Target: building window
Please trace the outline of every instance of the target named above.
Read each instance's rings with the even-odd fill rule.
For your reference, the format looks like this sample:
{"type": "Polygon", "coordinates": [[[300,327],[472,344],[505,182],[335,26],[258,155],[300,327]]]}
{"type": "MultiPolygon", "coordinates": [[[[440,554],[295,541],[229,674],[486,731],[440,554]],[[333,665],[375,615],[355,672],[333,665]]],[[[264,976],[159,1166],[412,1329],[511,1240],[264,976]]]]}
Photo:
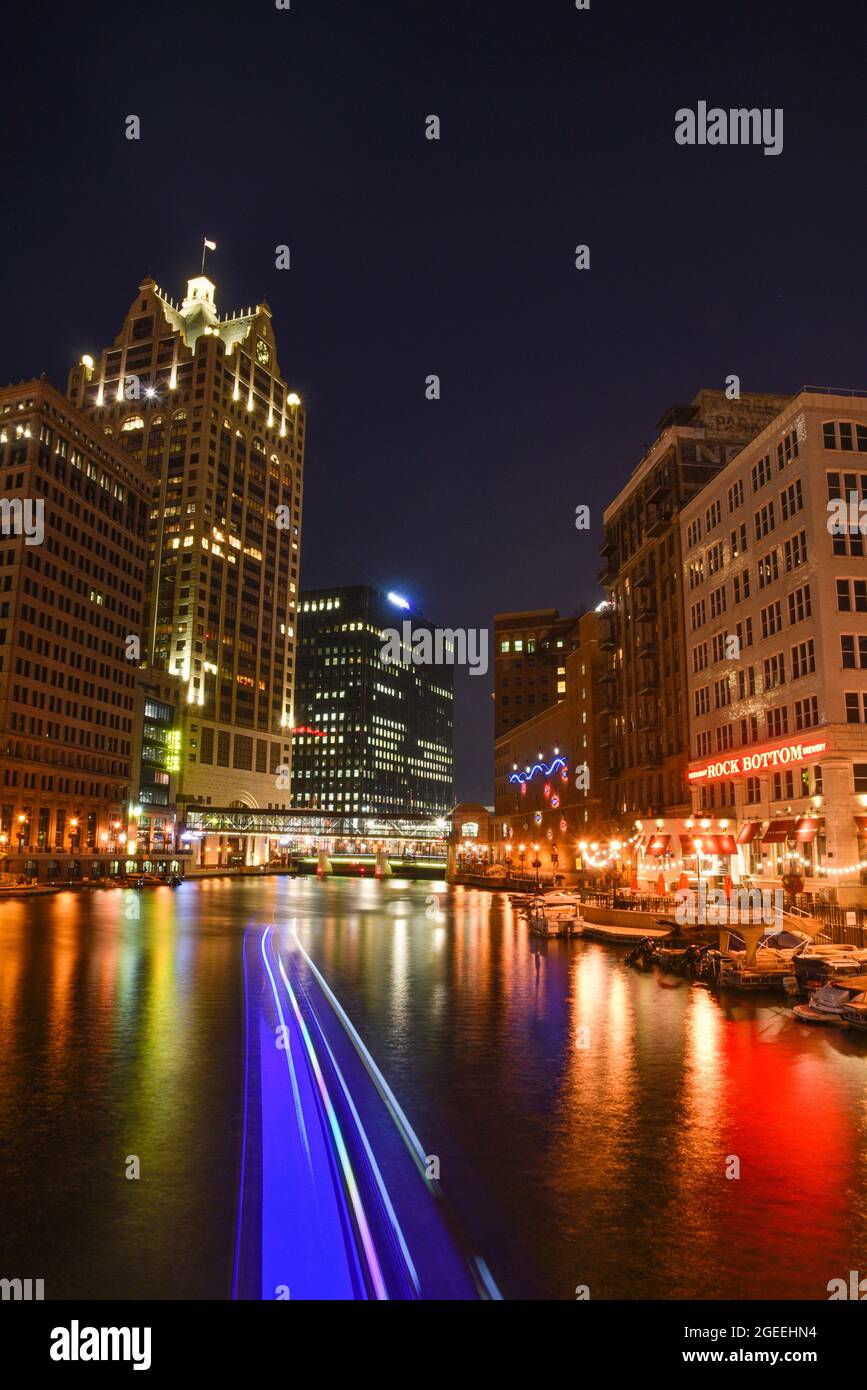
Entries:
{"type": "Polygon", "coordinates": [[[795,624],[811,616],[811,598],[809,584],[792,591],[788,595],[788,615],[790,625],[795,624]]]}
{"type": "Polygon", "coordinates": [[[771,464],[769,455],[765,455],[753,467],[751,471],[751,489],[754,494],[770,480],[771,474],[771,464]]]}
{"type": "Polygon", "coordinates": [[[761,800],[761,783],[759,778],[755,777],[749,777],[746,782],[746,800],[747,804],[758,804],[761,800]]]}
{"type": "Polygon", "coordinates": [[[818,724],[819,718],[817,697],[815,695],[805,699],[796,701],[794,709],[795,715],[795,729],[798,731],[812,727],[818,724]]]}
{"type": "Polygon", "coordinates": [[[841,661],[844,669],[867,669],[867,636],[855,635],[842,635],[841,640],[841,661]]]}
{"type": "Polygon", "coordinates": [[[838,612],[867,612],[867,580],[858,580],[838,579],[836,583],[838,612]]]}
{"type": "Polygon", "coordinates": [[[851,723],[867,722],[867,692],[845,692],[844,696],[846,715],[846,722],[851,723]]]}
{"type": "Polygon", "coordinates": [[[774,738],[781,737],[788,734],[788,711],[786,705],[770,708],[767,712],[767,726],[768,736],[774,738]]]}
{"type": "Polygon", "coordinates": [[[867,426],[850,422],[829,421],[823,423],[823,446],[827,449],[839,449],[843,451],[852,451],[856,443],[858,452],[867,452],[867,426]]]}
{"type": "Polygon", "coordinates": [[[791,651],[792,665],[792,679],[794,680],[811,673],[815,672],[815,662],[814,643],[813,638],[792,647],[791,651]]]}

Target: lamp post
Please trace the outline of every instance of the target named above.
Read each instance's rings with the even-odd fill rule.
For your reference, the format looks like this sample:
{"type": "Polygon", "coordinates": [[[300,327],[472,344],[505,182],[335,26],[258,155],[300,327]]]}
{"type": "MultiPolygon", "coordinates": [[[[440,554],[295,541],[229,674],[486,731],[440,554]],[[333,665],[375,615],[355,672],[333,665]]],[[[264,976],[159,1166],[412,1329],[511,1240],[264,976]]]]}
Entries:
{"type": "Polygon", "coordinates": [[[532,867],[534,868],[536,877],[536,889],[538,893],[540,885],[539,871],[541,867],[541,862],[539,858],[539,843],[533,844],[534,858],[532,862],[532,867]]]}
{"type": "Polygon", "coordinates": [[[78,837],[79,819],[74,817],[70,819],[69,826],[70,854],[75,854],[78,850],[78,837]]]}
{"type": "Polygon", "coordinates": [[[7,853],[8,835],[3,831],[0,835],[0,865],[5,864],[7,853]]]}
{"type": "Polygon", "coordinates": [[[18,830],[18,853],[21,854],[23,850],[23,844],[26,832],[25,827],[27,826],[28,820],[26,813],[22,813],[17,816],[18,830]]]}
{"type": "Polygon", "coordinates": [[[525,845],[521,843],[518,848],[521,873],[520,875],[523,880],[524,874],[524,868],[526,849],[525,845]]]}

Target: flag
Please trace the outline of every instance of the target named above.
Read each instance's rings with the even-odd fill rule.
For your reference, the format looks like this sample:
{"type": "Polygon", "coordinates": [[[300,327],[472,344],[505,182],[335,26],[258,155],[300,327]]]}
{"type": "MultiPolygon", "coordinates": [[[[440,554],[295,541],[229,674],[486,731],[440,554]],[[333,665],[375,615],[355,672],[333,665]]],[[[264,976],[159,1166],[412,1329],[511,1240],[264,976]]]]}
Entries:
{"type": "Polygon", "coordinates": [[[217,249],[217,245],[216,242],[205,238],[204,243],[205,248],[213,250],[217,249]]]}

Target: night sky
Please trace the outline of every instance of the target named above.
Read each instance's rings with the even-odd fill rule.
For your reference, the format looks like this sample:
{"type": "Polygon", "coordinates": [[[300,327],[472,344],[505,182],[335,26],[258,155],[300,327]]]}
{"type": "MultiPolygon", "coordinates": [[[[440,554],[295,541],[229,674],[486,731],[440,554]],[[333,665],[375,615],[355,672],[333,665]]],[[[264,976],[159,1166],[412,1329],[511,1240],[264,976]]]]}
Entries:
{"type": "MultiPolygon", "coordinates": [[[[269,301],[283,374],[309,407],[301,585],[372,581],[400,591],[441,626],[489,626],[494,611],[552,605],[569,614],[596,603],[602,510],[630,474],[664,409],[737,372],[743,390],[792,392],[802,384],[864,387],[864,3],[593,3],[580,13],[572,0],[293,1],[285,13],[267,1],[155,3],[146,6],[29,4],[7,17],[3,60],[3,331],[0,382],[46,373],[62,389],[70,363],[110,342],[146,273],[177,299],[199,266],[203,234],[219,243],[208,263],[221,311],[269,301]],[[784,108],[784,152],[767,158],[758,147],[678,147],[675,110],[706,100],[710,106],[784,108]],[[591,506],[592,531],[574,529],[575,506],[591,506]],[[574,269],[576,244],[590,244],[590,271],[574,269]],[[440,375],[442,400],[425,400],[425,377],[440,375]],[[124,138],[126,115],[141,117],[141,141],[124,138]],[[275,246],[290,246],[292,270],[275,269],[275,246]],[[428,114],[441,118],[440,142],[424,138],[428,114]]],[[[456,750],[458,799],[492,800],[492,675],[457,679],[456,750]]]]}

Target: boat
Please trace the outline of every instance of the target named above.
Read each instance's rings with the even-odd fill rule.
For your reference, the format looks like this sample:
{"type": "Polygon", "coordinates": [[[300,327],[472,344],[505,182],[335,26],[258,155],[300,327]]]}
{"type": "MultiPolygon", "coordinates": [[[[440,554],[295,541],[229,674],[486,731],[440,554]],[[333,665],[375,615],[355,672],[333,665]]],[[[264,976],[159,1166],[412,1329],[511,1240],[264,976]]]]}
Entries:
{"type": "Polygon", "coordinates": [[[811,942],[796,951],[791,959],[797,979],[802,986],[821,985],[830,981],[861,974],[867,969],[867,950],[844,945],[811,942]]]}
{"type": "Polygon", "coordinates": [[[811,1003],[800,1003],[794,1006],[794,1017],[801,1022],[816,1025],[839,1025],[840,1019],[832,1014],[820,1011],[813,1008],[811,1003]]]}
{"type": "Polygon", "coordinates": [[[853,977],[846,979],[836,979],[813,990],[808,1002],[796,1005],[793,1012],[800,1021],[815,1024],[832,1023],[846,1027],[850,1019],[843,1013],[854,998],[860,998],[867,988],[867,977],[853,977]]]}
{"type": "Polygon", "coordinates": [[[541,911],[529,912],[528,919],[529,932],[547,939],[567,937],[580,935],[583,930],[583,921],[576,915],[568,916],[564,914],[541,911]]]}
{"type": "Polygon", "coordinates": [[[533,898],[526,908],[519,911],[519,915],[527,917],[529,929],[533,934],[545,937],[561,937],[581,934],[585,924],[579,913],[577,901],[551,901],[551,894],[533,898]]]}
{"type": "Polygon", "coordinates": [[[841,1011],[841,1019],[852,1027],[863,1030],[867,1030],[867,975],[848,978],[846,982],[847,987],[851,992],[848,1001],[843,1004],[841,1011]]]}

